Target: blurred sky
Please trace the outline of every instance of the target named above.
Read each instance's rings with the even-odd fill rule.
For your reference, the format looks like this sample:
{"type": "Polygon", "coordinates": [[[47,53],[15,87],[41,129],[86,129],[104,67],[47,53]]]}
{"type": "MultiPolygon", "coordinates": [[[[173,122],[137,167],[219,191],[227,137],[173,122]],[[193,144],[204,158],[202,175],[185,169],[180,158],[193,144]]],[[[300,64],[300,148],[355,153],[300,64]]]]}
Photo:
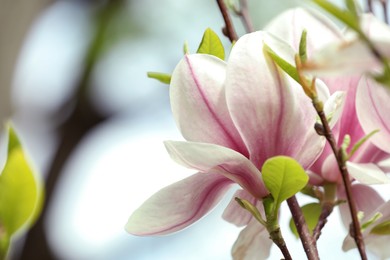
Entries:
{"type": "MultiPolygon", "coordinates": [[[[49,241],[60,259],[134,259],[139,260],[172,259],[230,259],[230,249],[241,230],[221,220],[221,213],[232,196],[226,196],[226,200],[210,214],[194,225],[179,233],[164,237],[150,238],[141,238],[129,235],[124,230],[124,226],[131,213],[146,199],[160,188],[194,173],[171,162],[161,142],[168,139],[178,140],[182,139],[174,123],[169,106],[168,87],[145,76],[147,71],[171,72],[181,57],[183,43],[187,40],[191,49],[194,53],[207,26],[219,33],[223,22],[215,1],[207,0],[196,1],[164,0],[160,1],[146,0],[141,1],[130,1],[122,11],[119,21],[124,24],[123,30],[124,36],[115,40],[99,62],[93,73],[91,93],[93,101],[101,110],[114,116],[86,137],[66,165],[60,187],[55,193],[55,202],[51,205],[48,226],[49,241]]],[[[92,35],[91,5],[80,1],[56,1],[42,11],[31,26],[20,51],[13,79],[12,89],[13,119],[38,170],[45,173],[56,146],[56,137],[53,133],[58,120],[50,116],[73,91],[71,87],[79,75],[83,57],[92,35]]],[[[319,242],[319,250],[324,259],[335,257],[356,258],[356,252],[343,253],[340,248],[345,232],[335,211],[319,242]]],[[[295,1],[279,0],[251,0],[250,5],[256,28],[261,28],[270,18],[284,9],[296,5],[295,1]]],[[[286,228],[288,217],[285,213],[281,218],[288,245],[293,248],[293,258],[304,259],[304,254],[299,243],[286,228]]],[[[281,258],[279,251],[273,247],[271,259],[281,258]]],[[[224,45],[229,46],[228,40],[224,39],[224,45]]]]}

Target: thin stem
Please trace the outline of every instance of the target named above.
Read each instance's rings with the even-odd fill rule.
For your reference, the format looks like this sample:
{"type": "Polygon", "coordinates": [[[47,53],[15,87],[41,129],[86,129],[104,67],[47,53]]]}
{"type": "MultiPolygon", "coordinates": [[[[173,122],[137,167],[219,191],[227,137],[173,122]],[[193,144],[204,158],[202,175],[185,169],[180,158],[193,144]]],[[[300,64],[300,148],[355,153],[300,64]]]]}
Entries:
{"type": "Polygon", "coordinates": [[[234,28],[224,0],[217,0],[218,5],[222,15],[225,22],[225,27],[223,28],[223,32],[225,36],[227,36],[232,43],[236,41],[237,41],[238,38],[234,28]]]}
{"type": "Polygon", "coordinates": [[[388,13],[388,5],[387,0],[381,0],[380,3],[381,1],[383,11],[384,19],[384,21],[388,24],[389,24],[388,13]]]}
{"type": "MultiPolygon", "coordinates": [[[[352,228],[353,232],[351,232],[359,251],[362,260],[366,260],[367,259],[363,237],[361,232],[360,225],[359,221],[357,217],[357,211],[356,206],[351,190],[351,183],[349,179],[349,174],[346,165],[338,148],[332,132],[330,128],[324,112],[321,108],[321,110],[316,109],[319,116],[321,120],[323,127],[324,135],[329,143],[336,158],[339,169],[341,173],[347,197],[347,200],[349,207],[352,220],[352,228]]],[[[315,108],[317,106],[314,104],[315,108]]]]}
{"type": "Polygon", "coordinates": [[[281,232],[279,225],[275,225],[273,226],[267,226],[267,230],[269,231],[270,237],[272,240],[278,247],[282,253],[285,259],[286,260],[292,260],[292,258],[289,251],[287,247],[284,239],[281,232]]]}
{"type": "Polygon", "coordinates": [[[333,211],[334,207],[336,204],[336,185],[334,184],[325,184],[324,187],[324,196],[321,203],[322,209],[318,222],[316,226],[313,231],[313,238],[317,241],[321,235],[321,231],[327,222],[327,219],[333,211]]]}
{"type": "Polygon", "coordinates": [[[247,0],[240,0],[240,11],[236,14],[240,15],[241,19],[243,23],[247,33],[250,33],[254,31],[254,29],[252,21],[249,14],[248,4],[247,0]]]}
{"type": "Polygon", "coordinates": [[[310,260],[319,260],[319,257],[316,245],[316,241],[311,235],[305,220],[301,209],[299,205],[295,195],[288,199],[287,198],[287,202],[289,207],[292,214],[293,219],[299,235],[301,239],[302,244],[307,257],[310,260]]]}
{"type": "Polygon", "coordinates": [[[369,12],[373,13],[373,7],[372,0],[367,0],[367,4],[368,10],[369,12]]]}

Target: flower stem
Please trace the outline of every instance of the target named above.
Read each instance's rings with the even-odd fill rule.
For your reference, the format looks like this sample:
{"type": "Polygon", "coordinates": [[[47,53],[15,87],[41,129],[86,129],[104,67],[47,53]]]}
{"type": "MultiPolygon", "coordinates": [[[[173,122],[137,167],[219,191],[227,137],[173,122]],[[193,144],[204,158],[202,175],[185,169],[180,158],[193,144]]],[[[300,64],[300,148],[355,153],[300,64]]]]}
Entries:
{"type": "Polygon", "coordinates": [[[267,225],[267,229],[270,235],[271,240],[278,246],[283,255],[285,260],[292,260],[292,258],[289,251],[287,247],[284,239],[281,232],[280,227],[277,223],[278,222],[276,222],[271,225],[267,225]]]}
{"type": "Polygon", "coordinates": [[[334,184],[326,184],[324,185],[325,195],[322,202],[321,201],[322,206],[322,210],[317,224],[313,231],[313,238],[317,241],[321,235],[321,231],[327,222],[327,219],[329,216],[333,211],[334,207],[336,204],[335,197],[336,199],[336,185],[334,184]]]}
{"type": "Polygon", "coordinates": [[[299,235],[301,239],[302,244],[307,257],[310,260],[319,260],[318,249],[317,251],[316,241],[310,233],[302,212],[295,195],[288,199],[287,198],[287,202],[289,207],[292,214],[293,219],[299,235]]]}
{"type": "Polygon", "coordinates": [[[247,33],[250,33],[254,31],[254,29],[252,21],[250,17],[248,8],[248,4],[247,0],[240,0],[240,8],[239,12],[236,12],[241,18],[243,24],[247,33]]]}
{"type": "Polygon", "coordinates": [[[318,106],[313,102],[314,107],[316,107],[316,111],[319,116],[323,126],[323,134],[326,138],[332,149],[337,161],[338,167],[341,173],[345,190],[347,196],[347,200],[351,215],[352,221],[352,228],[353,232],[351,232],[359,251],[362,260],[366,260],[367,259],[363,237],[361,232],[360,225],[359,221],[357,217],[357,211],[356,206],[351,190],[351,183],[349,179],[349,174],[346,166],[346,162],[344,161],[339,149],[338,148],[332,132],[330,128],[324,112],[322,109],[317,109],[318,106]]]}
{"type": "Polygon", "coordinates": [[[223,32],[225,36],[227,36],[232,43],[236,41],[237,41],[238,38],[232,23],[231,18],[229,14],[225,3],[224,0],[217,0],[218,5],[222,15],[225,22],[225,27],[223,28],[223,32]]]}

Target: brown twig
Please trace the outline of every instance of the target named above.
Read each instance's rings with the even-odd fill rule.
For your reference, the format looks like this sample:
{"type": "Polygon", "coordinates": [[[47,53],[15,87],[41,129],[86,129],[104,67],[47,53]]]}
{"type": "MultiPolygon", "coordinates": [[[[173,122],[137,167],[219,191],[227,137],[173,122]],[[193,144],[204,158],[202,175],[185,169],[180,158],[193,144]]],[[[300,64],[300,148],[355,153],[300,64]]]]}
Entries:
{"type": "Polygon", "coordinates": [[[295,195],[288,199],[287,198],[287,202],[289,207],[292,214],[293,219],[299,235],[301,239],[302,244],[307,257],[310,260],[319,260],[319,258],[318,251],[316,245],[316,241],[310,233],[302,212],[295,195]]]}
{"type": "Polygon", "coordinates": [[[332,132],[330,128],[324,112],[322,109],[318,110],[318,106],[313,102],[314,106],[319,116],[323,126],[323,134],[326,138],[332,149],[337,161],[338,167],[341,173],[349,207],[352,220],[352,224],[353,230],[352,234],[357,246],[362,260],[368,260],[366,255],[364,242],[360,227],[359,221],[357,217],[357,212],[356,205],[354,199],[352,195],[351,187],[351,183],[349,179],[349,174],[347,169],[346,164],[338,148],[332,132]]]}
{"type": "Polygon", "coordinates": [[[249,12],[248,4],[247,0],[240,0],[240,10],[236,11],[236,14],[240,16],[243,24],[247,33],[250,33],[254,31],[254,29],[252,21],[250,17],[249,12]]]}
{"type": "Polygon", "coordinates": [[[317,224],[313,231],[313,238],[317,241],[319,238],[321,234],[321,231],[327,222],[327,219],[333,211],[334,205],[334,203],[326,202],[322,204],[322,210],[317,224]]]}
{"type": "Polygon", "coordinates": [[[367,4],[368,10],[369,12],[373,13],[373,7],[372,0],[367,0],[367,4]]]}
{"type": "Polygon", "coordinates": [[[222,31],[223,31],[224,35],[229,38],[229,39],[232,43],[236,41],[237,41],[238,38],[232,23],[231,18],[229,14],[225,3],[224,0],[217,0],[218,5],[222,15],[225,22],[225,26],[222,31]]]}
{"type": "Polygon", "coordinates": [[[322,193],[322,197],[320,198],[322,210],[318,220],[318,222],[313,231],[313,238],[317,241],[321,235],[321,231],[326,224],[327,223],[327,219],[333,211],[334,207],[340,202],[336,200],[336,192],[337,188],[336,184],[330,183],[324,185],[324,192],[322,193]]]}
{"type": "Polygon", "coordinates": [[[281,231],[279,227],[278,228],[270,232],[270,236],[275,244],[276,244],[282,253],[283,255],[285,260],[292,260],[292,258],[284,240],[281,234],[281,231]],[[276,237],[280,238],[282,239],[275,239],[276,237]]]}
{"type": "Polygon", "coordinates": [[[388,5],[387,0],[381,0],[382,8],[383,12],[384,20],[387,24],[389,24],[388,11],[388,5]]]}

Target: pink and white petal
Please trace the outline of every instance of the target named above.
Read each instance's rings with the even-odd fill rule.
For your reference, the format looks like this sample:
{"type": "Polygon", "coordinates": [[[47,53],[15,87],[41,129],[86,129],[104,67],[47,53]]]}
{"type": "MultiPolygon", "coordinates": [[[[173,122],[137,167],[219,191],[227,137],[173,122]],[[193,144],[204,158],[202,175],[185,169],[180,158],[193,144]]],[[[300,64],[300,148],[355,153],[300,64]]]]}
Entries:
{"type": "Polygon", "coordinates": [[[343,110],[344,105],[346,96],[346,93],[342,91],[337,91],[331,95],[326,101],[324,105],[324,111],[326,116],[331,118],[330,119],[329,121],[329,125],[332,129],[334,127],[341,117],[343,110]]]}
{"type": "Polygon", "coordinates": [[[363,129],[367,134],[378,129],[381,130],[369,139],[377,146],[386,152],[390,152],[390,113],[387,112],[390,110],[390,89],[382,86],[367,78],[362,78],[358,86],[356,101],[356,106],[358,117],[363,129]]]}
{"type": "Polygon", "coordinates": [[[269,237],[268,232],[265,227],[258,222],[253,218],[252,218],[251,222],[241,231],[238,238],[233,246],[232,251],[232,255],[234,260],[244,260],[267,259],[270,253],[271,247],[273,243],[269,237]]]}
{"type": "Polygon", "coordinates": [[[183,229],[195,222],[212,210],[231,186],[232,182],[225,177],[212,174],[202,173],[198,173],[164,188],[156,193],[141,205],[130,217],[125,227],[126,231],[132,234],[140,236],[161,235],[169,234],[183,229]]]}
{"type": "Polygon", "coordinates": [[[189,168],[195,169],[201,172],[205,172],[223,175],[239,185],[247,191],[257,198],[261,198],[269,194],[263,183],[261,174],[260,172],[251,161],[241,154],[235,151],[225,147],[207,143],[184,142],[176,141],[166,141],[164,143],[168,152],[173,160],[182,165],[189,168]]]}
{"type": "MultiPolygon", "coordinates": [[[[372,71],[380,68],[381,64],[377,60],[372,54],[372,53],[364,43],[358,39],[348,40],[349,41],[344,40],[331,43],[323,48],[315,52],[303,66],[304,71],[317,76],[327,76],[350,75],[357,75],[367,71],[372,71]]],[[[381,49],[387,47],[387,43],[378,42],[377,44],[381,49]]]]}
{"type": "Polygon", "coordinates": [[[342,38],[341,30],[327,17],[313,10],[301,8],[295,8],[284,12],[271,21],[265,28],[265,30],[282,39],[292,46],[296,53],[298,52],[301,35],[303,30],[307,30],[307,49],[309,56],[313,51],[322,47],[334,41],[342,38]]]}
{"type": "Polygon", "coordinates": [[[226,76],[226,63],[223,61],[213,56],[202,54],[185,55],[176,67],[172,75],[170,90],[170,95],[172,111],[177,124],[185,139],[192,141],[213,143],[225,146],[247,155],[247,151],[243,143],[239,134],[234,126],[227,108],[223,84],[226,76]],[[207,125],[207,131],[204,130],[207,125]]]}
{"type": "Polygon", "coordinates": [[[359,163],[347,162],[347,167],[349,172],[351,176],[361,183],[364,184],[368,185],[379,184],[383,184],[390,183],[390,180],[382,170],[376,165],[372,163],[359,163]]]}
{"type": "Polygon", "coordinates": [[[253,217],[248,211],[244,209],[239,205],[235,199],[237,197],[241,199],[244,199],[248,201],[253,205],[257,204],[258,200],[249,193],[244,190],[237,190],[232,199],[224,211],[222,216],[224,220],[225,220],[239,227],[247,225],[253,217]]]}
{"type": "Polygon", "coordinates": [[[250,152],[250,159],[259,168],[266,159],[276,155],[286,155],[296,158],[305,168],[311,164],[322,150],[324,142],[315,132],[313,128],[316,116],[311,103],[299,85],[292,81],[288,80],[272,61],[264,56],[263,47],[265,43],[286,60],[293,58],[293,50],[283,42],[264,32],[256,32],[242,36],[233,47],[228,63],[226,83],[225,81],[227,103],[234,122],[250,152]],[[310,139],[310,145],[305,146],[305,142],[310,139]],[[308,134],[313,137],[309,139],[308,134]]]}
{"type": "MultiPolygon", "coordinates": [[[[390,248],[388,245],[388,236],[369,234],[373,227],[383,222],[390,220],[390,201],[386,201],[388,202],[383,202],[380,206],[374,209],[371,209],[371,214],[367,214],[362,221],[366,221],[372,218],[378,212],[382,214],[382,216],[375,224],[371,225],[363,232],[363,236],[365,241],[366,247],[375,254],[381,259],[387,259],[390,255],[390,248]]],[[[353,240],[350,236],[347,236],[344,241],[343,246],[343,251],[347,251],[356,247],[356,246],[353,240]]],[[[378,205],[376,203],[373,205],[378,205]]]]}
{"type": "Polygon", "coordinates": [[[335,157],[333,153],[329,152],[327,157],[326,158],[323,162],[321,172],[322,177],[327,181],[333,183],[341,183],[342,181],[341,174],[335,157]]]}
{"type": "MultiPolygon", "coordinates": [[[[361,184],[353,184],[352,187],[352,195],[355,200],[357,210],[363,212],[364,212],[364,216],[363,221],[368,220],[374,215],[373,212],[377,212],[377,208],[381,206],[384,202],[384,200],[377,191],[369,186],[361,184]]],[[[348,228],[351,221],[350,212],[347,203],[342,203],[339,207],[342,219],[345,227],[348,228]]],[[[338,199],[346,199],[345,191],[341,187],[338,190],[338,199]]]]}
{"type": "Polygon", "coordinates": [[[385,23],[377,18],[372,14],[367,13],[361,16],[361,26],[364,32],[372,41],[374,41],[379,42],[377,41],[386,42],[390,42],[390,27],[385,23]]]}
{"type": "Polygon", "coordinates": [[[316,84],[316,89],[319,100],[323,102],[325,105],[326,101],[330,98],[330,92],[328,87],[322,80],[318,79],[317,78],[315,82],[316,84]]]}

